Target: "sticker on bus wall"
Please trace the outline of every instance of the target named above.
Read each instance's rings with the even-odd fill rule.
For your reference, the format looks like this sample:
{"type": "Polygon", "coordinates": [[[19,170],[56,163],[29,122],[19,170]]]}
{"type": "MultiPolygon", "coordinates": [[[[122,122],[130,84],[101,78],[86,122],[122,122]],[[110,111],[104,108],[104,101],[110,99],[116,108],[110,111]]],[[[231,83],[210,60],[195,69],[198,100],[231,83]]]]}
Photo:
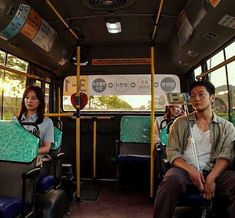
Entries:
{"type": "Polygon", "coordinates": [[[223,26],[235,29],[235,17],[228,15],[226,15],[217,23],[223,26]]]}
{"type": "Polygon", "coordinates": [[[215,7],[219,4],[220,0],[209,0],[210,4],[214,7],[215,7]]]}
{"type": "Polygon", "coordinates": [[[44,20],[43,19],[39,30],[37,34],[33,40],[32,41],[37,45],[43,49],[48,52],[50,51],[53,44],[57,35],[57,34],[53,28],[44,20]]]}
{"type": "Polygon", "coordinates": [[[185,11],[183,10],[182,10],[179,15],[177,19],[176,25],[177,27],[177,35],[179,40],[179,44],[182,45],[186,44],[189,39],[191,36],[194,30],[194,28],[190,22],[189,21],[185,11]]]}
{"type": "Polygon", "coordinates": [[[15,36],[20,30],[24,24],[28,16],[30,10],[30,6],[25,4],[20,4],[18,9],[16,13],[8,25],[4,29],[0,31],[0,38],[5,39],[3,40],[8,40],[15,36]]]}

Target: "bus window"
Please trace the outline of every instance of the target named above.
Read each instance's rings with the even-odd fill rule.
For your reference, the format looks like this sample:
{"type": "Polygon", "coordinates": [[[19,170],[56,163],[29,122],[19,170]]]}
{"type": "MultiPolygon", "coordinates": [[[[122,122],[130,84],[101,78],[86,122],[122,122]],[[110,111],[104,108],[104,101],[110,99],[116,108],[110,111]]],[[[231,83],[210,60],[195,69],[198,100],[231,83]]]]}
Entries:
{"type": "Polygon", "coordinates": [[[45,83],[45,112],[48,113],[49,113],[49,98],[50,84],[49,83],[45,83]]]}
{"type": "Polygon", "coordinates": [[[25,88],[25,83],[26,81],[24,76],[16,75],[3,72],[1,79],[1,91],[0,95],[2,100],[1,103],[1,119],[10,119],[17,114],[20,107],[21,102],[23,93],[25,88]]]}
{"type": "Polygon", "coordinates": [[[194,71],[194,75],[196,79],[196,76],[200,75],[202,73],[201,66],[197,67],[194,71]]]}
{"type": "Polygon", "coordinates": [[[6,66],[11,68],[14,69],[24,72],[27,72],[28,64],[27,62],[20,59],[12,55],[8,54],[7,57],[7,62],[6,66]]]}
{"type": "MultiPolygon", "coordinates": [[[[84,109],[84,110],[89,111],[150,111],[151,107],[150,82],[150,75],[115,75],[111,76],[105,75],[99,75],[95,76],[81,76],[80,80],[81,91],[86,93],[89,97],[88,98],[88,103],[84,109]]],[[[167,74],[155,75],[155,109],[159,111],[164,111],[166,103],[165,94],[167,92],[180,92],[180,84],[179,77],[175,75],[167,74]]],[[[63,99],[63,109],[67,111],[75,110],[74,109],[70,101],[70,96],[76,92],[76,76],[70,76],[65,78],[64,82],[63,99]]]]}
{"type": "MultiPolygon", "coordinates": [[[[84,110],[89,111],[150,111],[151,105],[151,96],[149,95],[123,95],[121,96],[108,95],[104,96],[89,96],[87,105],[84,109],[84,110]]],[[[164,110],[166,103],[165,95],[160,95],[155,98],[155,109],[159,111],[164,111],[164,110]]],[[[63,96],[63,107],[64,111],[73,111],[75,110],[70,101],[70,96],[63,96]]]]}
{"type": "MultiPolygon", "coordinates": [[[[213,108],[216,113],[220,116],[225,117],[223,118],[228,119],[228,95],[226,78],[226,74],[225,67],[222,67],[214,71],[210,74],[209,75],[210,80],[214,85],[216,89],[216,99],[214,105],[213,103],[213,108]]],[[[224,58],[223,51],[220,51],[220,52],[211,58],[207,61],[208,69],[210,69],[215,66],[224,61],[224,58]]]]}
{"type": "Polygon", "coordinates": [[[4,62],[6,57],[6,53],[1,51],[0,52],[0,64],[3,65],[4,65],[4,62]]]}
{"type": "Polygon", "coordinates": [[[42,87],[42,82],[39,80],[35,80],[34,85],[40,87],[42,87]]]}
{"type": "MultiPolygon", "coordinates": [[[[232,121],[235,127],[235,79],[234,75],[235,63],[234,61],[227,66],[228,72],[228,76],[230,88],[230,92],[231,108],[231,113],[232,121]]],[[[231,58],[233,55],[234,57],[235,46],[235,42],[234,42],[231,44],[226,48],[225,49],[226,55],[226,59],[231,58]]]]}
{"type": "MultiPolygon", "coordinates": [[[[0,113],[1,119],[5,120],[10,119],[17,114],[20,107],[21,102],[23,93],[25,88],[26,79],[24,76],[12,73],[2,70],[0,70],[0,85],[1,83],[0,92],[0,113]]],[[[11,55],[7,55],[3,52],[0,53],[1,59],[1,64],[4,65],[7,61],[7,66],[11,68],[26,72],[28,64],[28,63],[22,60],[11,55]],[[7,56],[7,60],[6,62],[6,58],[7,56]]]]}

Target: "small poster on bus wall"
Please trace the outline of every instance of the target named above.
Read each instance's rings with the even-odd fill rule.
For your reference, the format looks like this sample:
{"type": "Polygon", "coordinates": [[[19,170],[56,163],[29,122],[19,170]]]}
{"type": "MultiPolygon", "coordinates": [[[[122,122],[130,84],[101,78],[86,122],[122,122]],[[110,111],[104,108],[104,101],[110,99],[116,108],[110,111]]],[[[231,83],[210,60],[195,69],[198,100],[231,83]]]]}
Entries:
{"type": "Polygon", "coordinates": [[[39,30],[37,34],[33,40],[32,41],[37,45],[46,51],[49,52],[54,42],[57,35],[57,34],[53,28],[44,20],[43,19],[39,30]]]}

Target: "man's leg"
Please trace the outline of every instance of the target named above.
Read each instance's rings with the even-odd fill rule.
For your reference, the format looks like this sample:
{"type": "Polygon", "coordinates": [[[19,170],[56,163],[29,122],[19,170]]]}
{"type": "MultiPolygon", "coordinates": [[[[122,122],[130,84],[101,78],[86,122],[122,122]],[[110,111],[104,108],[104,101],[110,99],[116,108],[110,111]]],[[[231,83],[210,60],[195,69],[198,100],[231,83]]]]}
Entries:
{"type": "Polygon", "coordinates": [[[179,168],[170,168],[172,169],[168,170],[161,185],[160,186],[155,199],[154,208],[154,212],[153,217],[156,218],[171,218],[173,217],[178,196],[186,192],[186,189],[187,185],[192,184],[187,173],[183,170],[179,168]]]}
{"type": "Polygon", "coordinates": [[[227,170],[228,171],[224,171],[216,180],[216,197],[225,197],[227,198],[229,203],[228,207],[228,211],[230,218],[235,218],[235,171],[227,170]]]}

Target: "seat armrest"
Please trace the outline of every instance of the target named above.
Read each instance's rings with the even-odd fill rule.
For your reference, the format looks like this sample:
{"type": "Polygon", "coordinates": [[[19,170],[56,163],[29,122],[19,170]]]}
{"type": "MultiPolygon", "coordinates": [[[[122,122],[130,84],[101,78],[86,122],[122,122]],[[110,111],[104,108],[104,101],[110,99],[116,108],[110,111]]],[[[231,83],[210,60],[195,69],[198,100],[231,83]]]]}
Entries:
{"type": "Polygon", "coordinates": [[[54,187],[56,190],[59,186],[60,188],[61,183],[62,167],[62,161],[65,155],[66,154],[62,152],[58,154],[57,154],[53,161],[54,161],[54,165],[53,170],[54,170],[53,174],[54,178],[54,187]],[[59,167],[58,165],[59,163],[59,167]]]}
{"type": "Polygon", "coordinates": [[[21,216],[24,217],[25,217],[26,207],[26,192],[29,191],[26,187],[27,181],[29,179],[31,180],[32,178],[32,187],[31,194],[32,192],[31,201],[31,208],[33,213],[34,211],[35,199],[36,185],[36,181],[40,173],[40,169],[41,168],[37,167],[25,173],[22,173],[21,176],[23,180],[22,187],[22,193],[21,206],[21,216]]]}
{"type": "Polygon", "coordinates": [[[55,158],[56,161],[58,161],[62,159],[65,155],[66,154],[62,152],[58,154],[57,154],[55,158]]]}
{"type": "Polygon", "coordinates": [[[22,173],[22,179],[25,179],[34,178],[40,174],[40,167],[35,167],[37,168],[34,168],[31,170],[25,173],[22,173]]]}

